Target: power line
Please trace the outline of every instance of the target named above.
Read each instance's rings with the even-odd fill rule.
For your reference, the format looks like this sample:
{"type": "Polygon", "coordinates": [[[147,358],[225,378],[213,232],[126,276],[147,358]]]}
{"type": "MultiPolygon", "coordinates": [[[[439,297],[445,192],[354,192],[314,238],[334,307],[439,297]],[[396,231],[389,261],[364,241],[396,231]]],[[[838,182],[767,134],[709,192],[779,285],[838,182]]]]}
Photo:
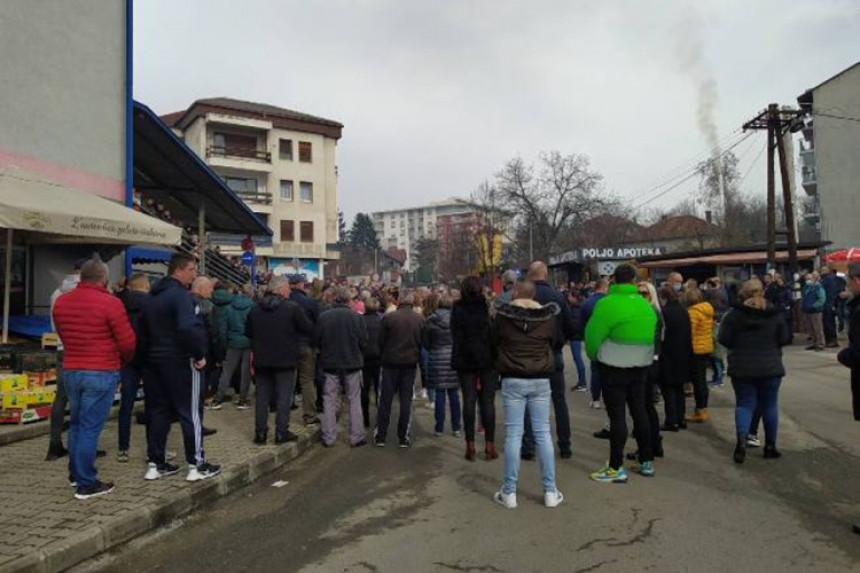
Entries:
{"type": "MultiPolygon", "coordinates": [[[[664,196],[668,193],[694,177],[698,176],[698,170],[694,170],[683,179],[653,197],[642,202],[633,208],[633,212],[637,211],[646,205],[664,196]]],[[[750,132],[732,145],[724,149],[717,157],[723,157],[730,151],[751,137],[754,132],[750,132]]]]}

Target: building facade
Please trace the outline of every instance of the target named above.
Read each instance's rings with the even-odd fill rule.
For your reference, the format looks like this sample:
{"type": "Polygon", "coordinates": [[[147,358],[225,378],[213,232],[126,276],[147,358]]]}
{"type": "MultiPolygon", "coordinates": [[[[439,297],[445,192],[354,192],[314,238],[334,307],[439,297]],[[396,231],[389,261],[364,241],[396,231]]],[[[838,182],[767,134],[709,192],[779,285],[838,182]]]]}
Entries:
{"type": "Polygon", "coordinates": [[[860,126],[860,62],[800,95],[797,102],[807,113],[799,155],[803,188],[807,195],[814,198],[816,207],[805,213],[808,221],[819,225],[821,240],[833,242],[828,248],[834,250],[860,246],[860,235],[857,231],[857,222],[860,216],[860,126]]]}
{"type": "MultiPolygon", "coordinates": [[[[310,278],[322,278],[324,261],[340,257],[334,246],[338,239],[337,212],[337,177],[336,148],[344,126],[338,122],[282,108],[226,98],[196,100],[187,110],[162,117],[185,141],[274,232],[272,239],[255,239],[258,261],[275,274],[304,273],[310,278]]],[[[227,254],[239,254],[241,237],[215,236],[212,240],[227,254]]]]}
{"type": "Polygon", "coordinates": [[[416,266],[412,256],[415,244],[422,239],[440,239],[440,249],[443,249],[443,240],[454,227],[453,217],[469,219],[475,214],[475,209],[466,200],[455,198],[432,203],[426,206],[382,211],[371,213],[375,230],[383,250],[394,248],[406,251],[406,260],[403,267],[403,271],[414,271],[416,266]],[[438,225],[441,219],[443,226],[438,225]]]}

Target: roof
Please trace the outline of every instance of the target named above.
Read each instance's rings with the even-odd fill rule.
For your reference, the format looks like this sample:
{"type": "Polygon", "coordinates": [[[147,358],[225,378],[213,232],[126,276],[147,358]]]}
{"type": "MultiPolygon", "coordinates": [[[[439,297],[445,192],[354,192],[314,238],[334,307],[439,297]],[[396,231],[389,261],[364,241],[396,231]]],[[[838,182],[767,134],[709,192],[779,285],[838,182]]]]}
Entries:
{"type": "Polygon", "coordinates": [[[337,139],[341,138],[341,131],[344,126],[340,122],[281,107],[265,104],[224,97],[197,99],[177,117],[173,118],[175,112],[166,116],[173,121],[172,125],[183,129],[201,115],[211,112],[220,113],[226,112],[231,115],[237,115],[250,118],[271,120],[276,127],[320,134],[337,139]]]}
{"type": "Polygon", "coordinates": [[[160,116],[160,118],[168,127],[173,127],[180,117],[184,114],[186,110],[181,110],[179,111],[173,112],[160,116]]]}
{"type": "Polygon", "coordinates": [[[642,238],[645,240],[664,240],[697,237],[714,230],[713,226],[705,220],[691,215],[683,215],[681,216],[669,217],[662,219],[656,223],[646,228],[642,232],[642,238]]]}
{"type": "MultiPolygon", "coordinates": [[[[705,265],[761,264],[767,262],[767,251],[754,251],[750,252],[740,252],[694,256],[690,257],[668,259],[656,261],[648,261],[640,263],[640,266],[648,268],[673,268],[704,264],[705,265]]],[[[817,249],[797,249],[797,260],[808,260],[816,257],[817,249]]],[[[776,262],[788,262],[788,251],[776,251],[776,262]]]]}
{"type": "MultiPolygon", "coordinates": [[[[637,258],[638,262],[644,266],[666,266],[666,261],[675,261],[683,259],[698,259],[714,255],[733,255],[747,253],[753,253],[762,251],[766,252],[767,245],[759,243],[742,246],[726,247],[718,247],[706,249],[695,250],[637,258]],[[649,264],[659,261],[660,265],[649,264]]],[[[828,241],[798,243],[797,248],[799,254],[803,250],[819,249],[832,243],[828,241]]],[[[776,245],[776,248],[784,251],[787,247],[783,241],[776,245]]]]}
{"type": "Polygon", "coordinates": [[[453,206],[461,206],[465,208],[474,208],[474,205],[467,199],[452,197],[452,198],[431,202],[425,205],[414,207],[394,208],[375,211],[371,212],[371,216],[381,215],[393,213],[413,211],[420,211],[442,207],[453,206]]]}
{"type": "Polygon", "coordinates": [[[199,157],[160,120],[152,110],[138,102],[134,102],[134,187],[146,196],[170,205],[170,212],[186,225],[196,226],[201,205],[205,208],[206,226],[213,232],[259,235],[272,235],[271,231],[203,160],[199,157]]]}
{"type": "Polygon", "coordinates": [[[843,70],[813,87],[808,89],[803,93],[797,97],[797,100],[802,106],[812,104],[813,100],[813,92],[828,83],[860,66],[860,62],[856,62],[856,63],[843,70]]]}

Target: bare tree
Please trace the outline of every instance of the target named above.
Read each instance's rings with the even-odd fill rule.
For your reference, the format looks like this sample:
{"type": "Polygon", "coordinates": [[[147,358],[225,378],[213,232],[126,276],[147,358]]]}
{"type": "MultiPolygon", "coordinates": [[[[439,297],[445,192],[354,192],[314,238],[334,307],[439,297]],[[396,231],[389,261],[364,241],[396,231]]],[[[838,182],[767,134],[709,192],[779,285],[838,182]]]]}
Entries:
{"type": "Polygon", "coordinates": [[[525,238],[523,231],[528,231],[528,258],[546,259],[557,250],[559,239],[564,230],[576,225],[598,214],[611,198],[598,193],[602,176],[591,170],[588,157],[577,154],[562,155],[558,150],[540,155],[537,166],[528,164],[521,158],[515,158],[508,161],[497,175],[496,184],[500,204],[515,215],[514,223],[518,229],[517,238],[521,241],[525,238]]]}

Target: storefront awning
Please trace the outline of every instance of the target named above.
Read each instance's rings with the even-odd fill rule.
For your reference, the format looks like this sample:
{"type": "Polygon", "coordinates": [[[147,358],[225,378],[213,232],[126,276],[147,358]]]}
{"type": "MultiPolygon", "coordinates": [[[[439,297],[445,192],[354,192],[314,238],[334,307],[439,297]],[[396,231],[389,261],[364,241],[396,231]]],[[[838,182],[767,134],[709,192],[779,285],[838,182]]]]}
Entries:
{"type": "Polygon", "coordinates": [[[85,191],[47,181],[35,174],[13,169],[0,170],[0,228],[20,230],[38,234],[71,239],[86,239],[101,243],[169,246],[178,245],[181,240],[181,229],[158,219],[133,210],[123,205],[85,191]]]}
{"type": "MultiPolygon", "coordinates": [[[[690,257],[640,262],[640,266],[648,268],[675,268],[696,265],[713,265],[717,266],[751,264],[762,264],[767,262],[767,251],[753,251],[749,252],[724,253],[690,257]]],[[[807,260],[815,257],[816,249],[798,249],[797,260],[807,260]]],[[[776,251],[776,262],[788,262],[788,251],[776,251]]]]}
{"type": "Polygon", "coordinates": [[[205,215],[206,231],[244,235],[262,235],[271,236],[272,232],[203,160],[199,157],[150,109],[139,102],[134,102],[134,187],[150,198],[169,206],[170,213],[186,225],[196,227],[201,209],[205,215]]]}

